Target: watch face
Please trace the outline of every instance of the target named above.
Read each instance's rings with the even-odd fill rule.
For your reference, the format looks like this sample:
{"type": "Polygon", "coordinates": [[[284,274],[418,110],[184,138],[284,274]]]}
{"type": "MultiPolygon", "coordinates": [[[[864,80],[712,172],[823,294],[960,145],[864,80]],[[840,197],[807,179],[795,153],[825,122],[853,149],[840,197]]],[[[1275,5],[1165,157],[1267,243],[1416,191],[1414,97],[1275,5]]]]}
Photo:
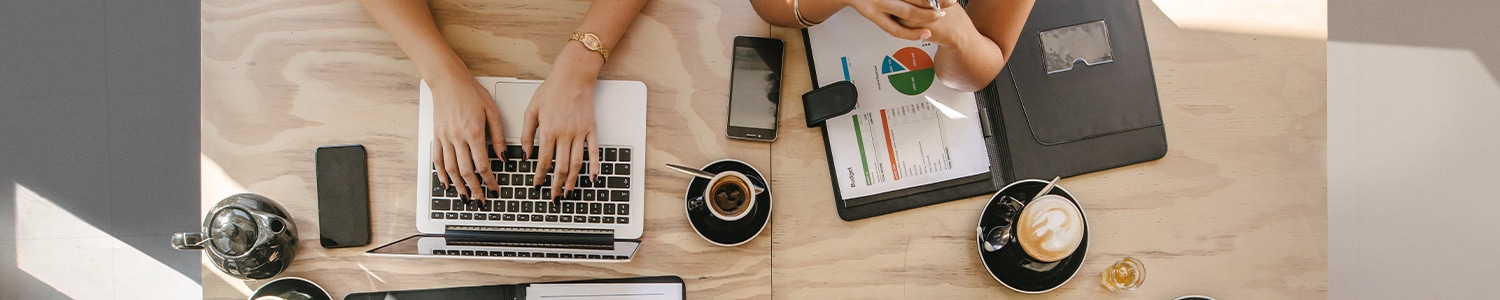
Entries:
{"type": "Polygon", "coordinates": [[[597,50],[601,48],[602,44],[599,39],[595,35],[591,34],[586,34],[581,41],[585,46],[591,50],[597,50]]]}

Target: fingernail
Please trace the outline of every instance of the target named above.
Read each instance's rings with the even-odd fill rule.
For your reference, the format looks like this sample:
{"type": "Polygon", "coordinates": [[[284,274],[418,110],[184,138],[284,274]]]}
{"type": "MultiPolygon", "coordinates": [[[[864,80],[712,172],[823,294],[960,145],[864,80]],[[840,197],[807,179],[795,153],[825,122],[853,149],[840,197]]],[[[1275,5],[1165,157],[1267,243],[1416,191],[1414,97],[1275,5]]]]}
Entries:
{"type": "Polygon", "coordinates": [[[941,17],[945,16],[947,12],[939,10],[941,11],[938,12],[938,16],[941,17]]]}
{"type": "Polygon", "coordinates": [[[930,31],[926,31],[921,35],[920,39],[925,40],[931,37],[932,33],[930,31]]]}

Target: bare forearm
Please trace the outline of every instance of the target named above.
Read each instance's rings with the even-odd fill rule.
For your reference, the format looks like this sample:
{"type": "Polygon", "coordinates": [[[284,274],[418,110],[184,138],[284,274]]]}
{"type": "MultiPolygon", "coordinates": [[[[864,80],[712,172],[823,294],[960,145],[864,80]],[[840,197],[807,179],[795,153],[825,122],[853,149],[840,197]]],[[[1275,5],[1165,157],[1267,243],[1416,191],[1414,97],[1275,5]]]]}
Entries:
{"type": "MultiPolygon", "coordinates": [[[[793,0],[751,0],[752,6],[762,19],[774,26],[798,28],[802,27],[796,19],[794,9],[793,0]]],[[[803,18],[810,22],[819,23],[832,16],[847,5],[846,0],[795,0],[803,18]]]]}
{"type": "Polygon", "coordinates": [[[417,66],[423,78],[432,78],[458,76],[469,77],[467,67],[443,38],[434,21],[427,3],[423,0],[361,0],[367,11],[375,20],[394,40],[397,44],[417,66]]]}
{"type": "MultiPolygon", "coordinates": [[[[575,30],[579,32],[593,33],[598,36],[603,45],[612,50],[616,48],[633,21],[640,13],[648,0],[604,0],[593,2],[586,12],[582,22],[575,30]]],[[[589,50],[579,42],[569,41],[563,48],[554,62],[554,67],[572,68],[571,73],[583,76],[595,77],[606,61],[601,54],[589,50]]]]}
{"type": "Polygon", "coordinates": [[[935,58],[937,76],[948,87],[967,92],[972,92],[983,88],[998,75],[1005,63],[1007,55],[1001,51],[992,40],[982,35],[976,31],[964,35],[951,45],[940,45],[935,58]]]}
{"type": "Polygon", "coordinates": [[[1018,39],[1031,10],[1034,0],[1017,0],[1015,1],[976,1],[966,8],[956,7],[949,10],[960,10],[964,13],[948,14],[952,21],[959,21],[958,34],[954,34],[952,41],[944,41],[941,45],[936,58],[938,77],[943,79],[946,85],[959,90],[974,91],[982,88],[994,79],[1010,59],[1018,39]]]}

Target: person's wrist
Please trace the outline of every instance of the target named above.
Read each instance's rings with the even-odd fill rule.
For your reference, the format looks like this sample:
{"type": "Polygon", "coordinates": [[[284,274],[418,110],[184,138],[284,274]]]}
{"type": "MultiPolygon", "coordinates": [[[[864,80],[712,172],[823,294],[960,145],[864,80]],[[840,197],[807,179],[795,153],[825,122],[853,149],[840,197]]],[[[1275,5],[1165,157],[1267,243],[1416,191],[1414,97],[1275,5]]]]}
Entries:
{"type": "Polygon", "coordinates": [[[465,68],[461,69],[451,69],[433,72],[430,74],[422,74],[430,87],[436,89],[456,89],[468,81],[474,81],[474,76],[465,68]]]}
{"type": "Polygon", "coordinates": [[[572,80],[576,82],[580,82],[585,81],[590,82],[598,77],[598,75],[605,61],[600,53],[586,48],[580,43],[575,41],[571,41],[562,50],[554,61],[554,69],[552,73],[549,77],[561,76],[565,76],[567,80],[572,80]]]}
{"type": "Polygon", "coordinates": [[[964,47],[971,42],[977,39],[988,39],[978,31],[967,17],[966,13],[962,11],[954,12],[949,11],[947,18],[960,18],[951,20],[943,20],[939,22],[954,22],[953,26],[946,26],[951,31],[946,34],[940,34],[934,32],[935,37],[928,40],[942,46],[955,47],[964,47]]]}
{"type": "Polygon", "coordinates": [[[421,76],[429,81],[451,81],[456,79],[469,78],[473,77],[464,62],[455,55],[449,56],[440,56],[414,61],[418,62],[418,70],[421,76]]]}
{"type": "Polygon", "coordinates": [[[967,33],[961,32],[957,32],[946,34],[937,34],[935,31],[934,37],[927,40],[940,46],[953,47],[962,47],[969,38],[967,33]]]}

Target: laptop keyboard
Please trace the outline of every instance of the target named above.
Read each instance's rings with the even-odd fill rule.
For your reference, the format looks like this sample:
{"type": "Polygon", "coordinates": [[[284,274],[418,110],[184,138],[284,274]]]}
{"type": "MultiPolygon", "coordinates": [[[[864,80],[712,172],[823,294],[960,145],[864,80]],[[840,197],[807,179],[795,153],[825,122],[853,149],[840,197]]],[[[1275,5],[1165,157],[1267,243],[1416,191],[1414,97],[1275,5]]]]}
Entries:
{"type": "Polygon", "coordinates": [[[631,220],[629,216],[632,209],[640,209],[629,204],[632,151],[627,147],[601,146],[601,165],[597,180],[589,180],[590,158],[585,155],[585,162],[573,192],[563,195],[559,201],[554,202],[551,192],[553,173],[548,173],[541,188],[532,187],[538,162],[535,156],[536,151],[531,151],[533,156],[523,158],[524,154],[520,145],[508,145],[505,152],[507,159],[498,158],[492,148],[490,152],[490,163],[499,184],[498,190],[484,189],[486,201],[460,199],[455,187],[442,188],[435,170],[431,175],[432,184],[430,206],[432,220],[447,220],[573,224],[629,224],[640,220],[631,220]]]}

